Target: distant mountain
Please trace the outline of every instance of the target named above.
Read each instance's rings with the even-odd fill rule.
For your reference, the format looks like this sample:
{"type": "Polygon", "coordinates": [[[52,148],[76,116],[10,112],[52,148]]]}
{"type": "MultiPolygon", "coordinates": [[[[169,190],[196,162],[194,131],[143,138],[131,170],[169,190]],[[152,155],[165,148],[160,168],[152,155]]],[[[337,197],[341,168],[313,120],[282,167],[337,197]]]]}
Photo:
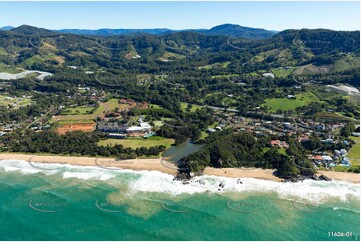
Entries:
{"type": "Polygon", "coordinates": [[[0,27],[0,30],[10,30],[14,28],[15,27],[9,26],[3,26],[5,27],[0,27]]]}
{"type": "Polygon", "coordinates": [[[34,34],[41,35],[48,35],[56,33],[53,31],[42,28],[39,28],[27,25],[21,25],[20,27],[14,28],[8,31],[19,34],[34,35],[34,34]]]}
{"type": "Polygon", "coordinates": [[[240,37],[252,39],[258,39],[267,38],[276,34],[278,32],[274,31],[269,31],[264,29],[258,28],[253,28],[232,24],[225,24],[217,26],[216,26],[210,29],[211,30],[202,31],[198,31],[200,32],[209,35],[222,35],[234,37],[240,37]]]}
{"type": "Polygon", "coordinates": [[[89,35],[109,36],[112,35],[123,35],[139,33],[144,33],[158,35],[170,34],[178,32],[183,32],[185,31],[201,33],[207,35],[222,35],[234,37],[241,37],[253,39],[261,39],[266,38],[272,36],[278,32],[274,31],[269,31],[264,29],[245,27],[239,25],[229,24],[224,24],[212,28],[208,30],[206,29],[195,29],[173,30],[164,28],[152,29],[100,29],[96,30],[76,29],[67,29],[55,30],[62,33],[89,35]]]}
{"type": "Polygon", "coordinates": [[[174,30],[165,28],[143,29],[108,29],[108,28],[92,30],[84,29],[71,29],[49,30],[35,27],[27,25],[22,25],[16,28],[9,26],[1,27],[0,30],[5,30],[10,31],[21,34],[37,34],[41,35],[54,34],[54,32],[83,35],[107,36],[118,35],[148,34],[157,35],[163,35],[187,31],[190,32],[200,33],[206,35],[222,35],[230,37],[239,37],[251,39],[262,39],[270,37],[276,34],[278,31],[271,31],[259,28],[255,28],[247,27],[242,26],[233,24],[224,24],[222,25],[216,26],[210,29],[192,29],[174,30]]]}
{"type": "Polygon", "coordinates": [[[176,31],[164,28],[158,28],[154,29],[99,29],[95,30],[79,29],[67,29],[55,30],[55,31],[63,33],[89,35],[109,36],[112,35],[121,35],[139,33],[144,33],[158,35],[167,34],[175,32],[176,31]]]}

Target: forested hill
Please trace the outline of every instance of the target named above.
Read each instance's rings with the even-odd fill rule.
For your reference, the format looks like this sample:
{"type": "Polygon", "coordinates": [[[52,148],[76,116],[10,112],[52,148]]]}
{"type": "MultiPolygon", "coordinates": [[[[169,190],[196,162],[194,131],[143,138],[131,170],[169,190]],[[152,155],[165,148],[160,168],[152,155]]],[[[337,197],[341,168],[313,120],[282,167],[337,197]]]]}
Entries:
{"type": "MultiPolygon", "coordinates": [[[[278,31],[269,31],[264,29],[247,27],[242,26],[233,24],[224,24],[222,25],[216,26],[210,29],[194,29],[174,30],[165,28],[143,29],[110,29],[108,28],[92,30],[86,29],[69,29],[51,30],[54,32],[69,34],[85,35],[96,36],[104,36],[127,35],[142,34],[163,35],[189,31],[187,32],[200,33],[206,35],[222,35],[230,37],[239,37],[251,39],[263,39],[275,35],[278,31]]],[[[26,25],[23,25],[16,28],[9,26],[2,27],[0,30],[12,30],[19,33],[30,34],[37,32],[36,29],[40,32],[46,30],[26,25]]]]}
{"type": "MultiPolygon", "coordinates": [[[[0,31],[0,62],[6,65],[14,65],[28,69],[34,69],[55,72],[61,67],[70,66],[81,66],[85,68],[113,68],[118,71],[154,73],[166,72],[176,69],[180,71],[187,71],[191,76],[194,71],[212,76],[230,73],[250,73],[254,71],[291,66],[297,69],[295,73],[299,74],[316,75],[322,74],[333,75],[331,79],[336,79],[358,86],[356,79],[359,72],[360,35],[359,31],[336,31],[321,29],[286,30],[264,39],[255,39],[232,37],[226,35],[228,31],[232,26],[227,25],[210,29],[214,33],[221,33],[225,35],[211,35],[189,31],[179,32],[160,35],[142,34],[107,36],[78,35],[61,33],[25,25],[5,31],[0,31]],[[227,67],[217,66],[217,63],[230,63],[227,67]],[[208,66],[213,68],[205,69],[201,66],[208,66]]],[[[329,76],[324,80],[330,80],[329,76]]]]}
{"type": "Polygon", "coordinates": [[[165,28],[149,29],[103,29],[93,30],[71,29],[67,29],[57,30],[58,32],[76,34],[105,36],[127,34],[142,33],[158,35],[161,35],[187,31],[197,33],[201,33],[207,35],[222,35],[236,37],[240,37],[252,39],[261,39],[266,38],[272,36],[278,32],[276,31],[269,31],[264,29],[247,27],[242,26],[233,24],[224,24],[222,25],[216,26],[210,29],[194,29],[174,30],[165,28]]]}

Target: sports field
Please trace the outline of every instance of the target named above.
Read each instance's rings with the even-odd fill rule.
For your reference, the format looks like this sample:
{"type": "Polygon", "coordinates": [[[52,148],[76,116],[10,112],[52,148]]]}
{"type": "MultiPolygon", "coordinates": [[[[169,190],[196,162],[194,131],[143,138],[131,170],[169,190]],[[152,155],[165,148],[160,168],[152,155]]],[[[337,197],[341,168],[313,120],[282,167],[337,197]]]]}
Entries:
{"type": "Polygon", "coordinates": [[[88,123],[70,124],[65,124],[58,127],[57,132],[59,134],[64,134],[68,132],[76,131],[91,132],[95,130],[95,124],[94,122],[92,123],[88,123]]]}
{"type": "Polygon", "coordinates": [[[158,136],[154,136],[146,139],[139,137],[135,137],[124,139],[108,139],[99,141],[98,145],[105,146],[109,145],[113,146],[117,144],[123,145],[125,147],[133,148],[148,147],[146,148],[162,145],[166,146],[167,148],[171,146],[175,142],[174,139],[165,138],[158,136]]]}

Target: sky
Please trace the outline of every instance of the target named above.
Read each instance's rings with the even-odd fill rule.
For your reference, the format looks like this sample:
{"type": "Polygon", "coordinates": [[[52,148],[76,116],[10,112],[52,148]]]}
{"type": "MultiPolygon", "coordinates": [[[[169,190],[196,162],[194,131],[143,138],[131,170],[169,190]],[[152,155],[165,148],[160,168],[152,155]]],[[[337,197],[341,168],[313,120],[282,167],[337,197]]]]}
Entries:
{"type": "Polygon", "coordinates": [[[82,29],[117,28],[158,28],[181,29],[209,28],[226,23],[238,24],[243,26],[261,28],[280,31],[285,29],[318,28],[323,28],[337,30],[360,30],[360,5],[359,1],[347,2],[277,2],[272,2],[0,2],[0,26],[18,26],[25,24],[50,29],[69,29],[73,28],[82,29]]]}

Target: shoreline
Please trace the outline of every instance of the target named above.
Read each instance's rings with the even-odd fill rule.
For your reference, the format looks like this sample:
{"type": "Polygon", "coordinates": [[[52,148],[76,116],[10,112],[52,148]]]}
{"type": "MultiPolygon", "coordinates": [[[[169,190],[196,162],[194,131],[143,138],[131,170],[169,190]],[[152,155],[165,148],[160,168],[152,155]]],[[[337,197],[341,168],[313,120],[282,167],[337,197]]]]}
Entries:
{"type": "MultiPolygon", "coordinates": [[[[160,158],[136,159],[118,160],[114,158],[79,157],[50,155],[14,154],[16,153],[0,153],[0,160],[23,160],[29,162],[55,164],[64,164],[84,166],[96,166],[111,170],[111,167],[141,171],[139,170],[157,171],[172,175],[177,175],[177,167],[172,163],[160,158]]],[[[211,175],[232,178],[251,178],[280,182],[284,179],[274,176],[274,169],[248,168],[218,168],[206,167],[202,175],[211,175]]],[[[317,174],[320,175],[322,174],[334,180],[344,181],[354,183],[360,183],[360,174],[328,171],[318,171],[317,174]]]]}

